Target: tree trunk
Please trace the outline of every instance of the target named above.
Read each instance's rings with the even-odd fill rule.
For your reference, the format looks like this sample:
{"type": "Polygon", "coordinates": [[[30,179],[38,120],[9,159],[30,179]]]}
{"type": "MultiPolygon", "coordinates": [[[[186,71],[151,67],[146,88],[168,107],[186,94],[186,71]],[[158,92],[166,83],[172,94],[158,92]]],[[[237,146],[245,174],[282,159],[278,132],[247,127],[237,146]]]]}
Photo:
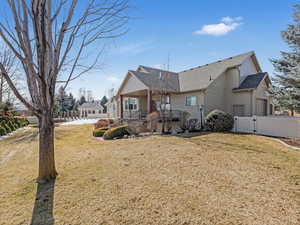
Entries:
{"type": "Polygon", "coordinates": [[[291,116],[294,116],[295,114],[295,112],[293,111],[295,111],[293,107],[291,110],[291,116]]]}
{"type": "Polygon", "coordinates": [[[40,183],[43,183],[56,178],[57,174],[55,166],[54,149],[54,124],[52,116],[48,114],[44,115],[44,113],[39,119],[39,173],[38,180],[36,180],[40,183]]]}

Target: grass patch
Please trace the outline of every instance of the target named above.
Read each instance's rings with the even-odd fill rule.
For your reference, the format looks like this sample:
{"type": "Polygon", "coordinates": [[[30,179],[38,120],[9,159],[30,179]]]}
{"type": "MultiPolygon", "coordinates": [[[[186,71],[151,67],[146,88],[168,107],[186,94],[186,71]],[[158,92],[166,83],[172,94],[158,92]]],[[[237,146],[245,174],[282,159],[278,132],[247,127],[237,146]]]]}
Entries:
{"type": "Polygon", "coordinates": [[[0,142],[0,206],[1,224],[28,224],[31,220],[38,221],[37,215],[44,213],[49,221],[55,220],[55,224],[158,224],[275,224],[299,224],[300,206],[300,152],[294,151],[269,138],[251,135],[212,133],[187,138],[154,136],[144,139],[131,139],[111,141],[102,141],[92,137],[93,125],[82,126],[62,126],[55,129],[56,162],[59,176],[51,185],[39,186],[33,181],[37,175],[38,155],[37,130],[33,128],[26,130],[0,142]]]}

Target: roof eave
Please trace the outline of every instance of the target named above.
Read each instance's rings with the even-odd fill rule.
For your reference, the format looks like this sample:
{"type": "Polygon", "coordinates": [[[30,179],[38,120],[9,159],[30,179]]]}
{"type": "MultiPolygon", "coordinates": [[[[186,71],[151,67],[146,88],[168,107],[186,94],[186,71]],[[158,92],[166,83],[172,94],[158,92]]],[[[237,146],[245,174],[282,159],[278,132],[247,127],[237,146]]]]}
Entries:
{"type": "Polygon", "coordinates": [[[256,89],[257,88],[244,88],[240,89],[232,89],[233,92],[250,92],[256,89]]]}

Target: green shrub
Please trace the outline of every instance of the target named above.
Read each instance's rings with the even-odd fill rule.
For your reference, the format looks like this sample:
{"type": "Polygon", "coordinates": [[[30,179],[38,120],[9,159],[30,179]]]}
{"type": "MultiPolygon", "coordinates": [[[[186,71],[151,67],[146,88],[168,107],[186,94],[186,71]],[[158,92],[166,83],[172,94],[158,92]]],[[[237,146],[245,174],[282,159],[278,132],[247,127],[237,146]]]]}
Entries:
{"type": "Polygon", "coordinates": [[[11,128],[7,125],[9,124],[5,122],[7,121],[2,121],[1,124],[2,128],[4,128],[6,132],[6,134],[8,134],[12,132],[11,128]]]}
{"type": "Polygon", "coordinates": [[[113,128],[112,128],[108,130],[104,133],[103,138],[106,140],[111,140],[115,138],[121,138],[125,135],[129,135],[128,131],[127,130],[127,126],[121,126],[113,128]]]}
{"type": "Polygon", "coordinates": [[[105,127],[103,128],[98,128],[93,130],[93,136],[96,137],[102,137],[104,134],[109,128],[105,127]]]}
{"type": "Polygon", "coordinates": [[[14,118],[12,119],[16,127],[18,128],[22,127],[22,126],[20,118],[14,118]]]}
{"type": "Polygon", "coordinates": [[[6,129],[4,127],[0,126],[0,136],[3,136],[7,134],[6,131],[6,129]]]}
{"type": "Polygon", "coordinates": [[[8,126],[10,127],[11,131],[15,131],[17,128],[12,120],[9,120],[7,123],[8,126]]]}
{"type": "Polygon", "coordinates": [[[233,116],[220,110],[214,110],[208,114],[206,118],[206,126],[209,131],[218,132],[224,132],[232,130],[232,129],[234,125],[234,120],[233,116]]]}

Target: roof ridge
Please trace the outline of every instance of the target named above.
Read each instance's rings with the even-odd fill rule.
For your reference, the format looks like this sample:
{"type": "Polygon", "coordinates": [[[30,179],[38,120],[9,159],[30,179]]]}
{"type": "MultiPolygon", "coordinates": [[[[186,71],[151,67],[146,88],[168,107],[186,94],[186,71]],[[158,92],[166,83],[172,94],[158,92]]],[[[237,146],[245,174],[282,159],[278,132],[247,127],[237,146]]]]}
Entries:
{"type": "Polygon", "coordinates": [[[223,61],[228,60],[239,57],[243,55],[251,54],[255,54],[255,51],[251,51],[244,53],[234,56],[233,56],[219,60],[206,64],[205,64],[198,66],[188,69],[182,71],[179,73],[183,72],[187,72],[186,71],[192,70],[206,66],[208,66],[216,63],[225,62],[223,61]]]}
{"type": "Polygon", "coordinates": [[[164,72],[166,72],[177,73],[172,71],[160,69],[148,66],[140,65],[139,66],[139,67],[143,67],[156,70],[164,72]]]}

